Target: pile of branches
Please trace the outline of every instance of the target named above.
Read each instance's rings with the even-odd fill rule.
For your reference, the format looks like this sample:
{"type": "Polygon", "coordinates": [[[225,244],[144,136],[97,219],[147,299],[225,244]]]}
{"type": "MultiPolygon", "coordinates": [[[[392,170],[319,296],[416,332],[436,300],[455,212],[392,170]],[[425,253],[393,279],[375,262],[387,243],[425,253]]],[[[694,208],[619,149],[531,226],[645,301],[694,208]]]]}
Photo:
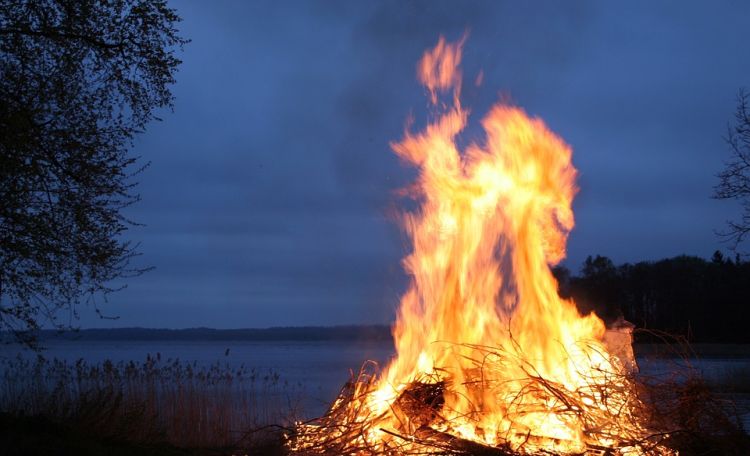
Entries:
{"type": "MultiPolygon", "coordinates": [[[[508,403],[509,416],[539,412],[539,403],[555,404],[548,411],[578,424],[591,442],[606,440],[615,443],[606,447],[592,444],[576,454],[597,455],[642,454],[651,455],[674,454],[748,454],[748,442],[737,416],[726,403],[714,396],[700,378],[687,371],[676,375],[647,377],[634,373],[608,373],[612,381],[598,381],[572,391],[539,375],[527,363],[526,378],[522,378],[523,388],[508,403]],[[590,403],[594,396],[598,404],[609,402],[606,412],[590,403]],[[523,403],[530,395],[539,400],[533,404],[523,403]]],[[[381,416],[374,416],[369,402],[378,385],[378,368],[374,363],[366,363],[356,378],[346,384],[332,406],[323,417],[298,425],[289,437],[288,448],[292,455],[374,455],[405,456],[431,454],[450,455],[501,456],[566,454],[548,449],[540,449],[539,440],[530,429],[520,430],[513,425],[515,436],[524,433],[521,443],[507,435],[499,438],[500,444],[493,446],[460,437],[449,431],[454,428],[446,416],[456,416],[446,409],[446,398],[455,391],[449,373],[438,371],[408,384],[381,416]],[[381,426],[388,414],[396,417],[399,424],[393,428],[381,426]]],[[[484,388],[498,387],[487,380],[489,371],[500,368],[508,361],[526,363],[518,359],[510,360],[508,352],[481,346],[469,346],[478,356],[467,377],[471,387],[484,388]]],[[[482,412],[477,408],[476,415],[461,417],[462,421],[479,417],[482,412]]]]}

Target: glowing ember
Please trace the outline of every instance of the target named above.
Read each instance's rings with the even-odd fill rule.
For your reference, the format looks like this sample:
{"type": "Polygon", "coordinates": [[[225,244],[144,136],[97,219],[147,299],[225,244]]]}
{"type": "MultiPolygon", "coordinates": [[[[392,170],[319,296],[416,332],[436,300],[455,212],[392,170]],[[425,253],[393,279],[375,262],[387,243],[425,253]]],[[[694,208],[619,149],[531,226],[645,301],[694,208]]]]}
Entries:
{"type": "Polygon", "coordinates": [[[571,149],[540,120],[528,117],[520,108],[497,104],[481,122],[487,138],[460,151],[455,138],[466,126],[468,113],[459,102],[461,80],[460,65],[463,41],[451,45],[441,38],[434,49],[425,53],[418,67],[418,77],[429,91],[437,116],[422,132],[405,134],[405,138],[391,147],[402,158],[420,169],[419,177],[408,193],[422,204],[419,210],[404,217],[404,226],[412,241],[414,251],[403,261],[412,283],[403,297],[394,332],[397,358],[379,375],[363,375],[344,390],[327,415],[314,424],[299,425],[289,448],[300,453],[357,454],[399,454],[443,452],[502,454],[668,454],[643,420],[647,414],[631,379],[633,360],[628,331],[612,334],[595,314],[580,316],[574,303],[560,298],[550,267],[564,258],[567,235],[574,225],[571,203],[576,192],[576,171],[571,162],[571,149]],[[451,95],[447,104],[439,101],[446,92],[451,95]]]}

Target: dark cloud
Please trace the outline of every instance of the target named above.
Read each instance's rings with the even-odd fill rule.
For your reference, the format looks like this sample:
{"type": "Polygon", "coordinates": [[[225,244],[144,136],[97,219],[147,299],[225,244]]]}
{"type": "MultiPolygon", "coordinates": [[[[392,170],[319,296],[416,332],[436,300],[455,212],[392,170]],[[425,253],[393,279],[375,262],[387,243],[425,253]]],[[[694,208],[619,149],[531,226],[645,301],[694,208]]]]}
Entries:
{"type": "MultiPolygon", "coordinates": [[[[542,118],[573,147],[581,191],[575,205],[578,226],[571,236],[568,264],[576,270],[587,254],[606,254],[618,261],[653,259],[682,253],[706,255],[721,247],[712,231],[733,214],[734,206],[708,198],[726,151],[721,136],[733,110],[734,95],[750,75],[750,62],[743,53],[745,23],[750,7],[744,3],[632,2],[612,10],[600,2],[396,1],[240,2],[174,2],[184,19],[182,30],[193,42],[186,48],[175,91],[176,109],[137,140],[136,153],[153,162],[139,186],[144,200],[129,215],[148,226],[133,230],[131,238],[142,241],[143,261],[157,270],[134,280],[104,308],[122,317],[115,324],[170,327],[201,326],[232,327],[383,322],[390,320],[406,280],[399,262],[408,246],[389,214],[400,203],[393,192],[408,182],[414,171],[402,167],[388,146],[401,136],[408,115],[424,123],[427,101],[415,78],[415,63],[440,34],[455,40],[468,30],[464,69],[464,99],[477,121],[502,95],[542,118]],[[485,76],[481,88],[472,84],[480,70],[485,76]]],[[[84,312],[83,325],[110,326],[113,321],[99,321],[84,312]]],[[[475,125],[466,132],[467,139],[480,133],[475,125]]]]}

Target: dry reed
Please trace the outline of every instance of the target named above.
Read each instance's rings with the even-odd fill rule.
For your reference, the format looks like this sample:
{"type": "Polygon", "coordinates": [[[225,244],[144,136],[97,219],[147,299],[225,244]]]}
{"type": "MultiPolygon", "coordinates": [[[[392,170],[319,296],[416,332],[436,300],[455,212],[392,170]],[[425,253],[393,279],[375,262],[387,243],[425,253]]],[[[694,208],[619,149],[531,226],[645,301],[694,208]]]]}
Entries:
{"type": "Polygon", "coordinates": [[[65,423],[99,436],[137,443],[166,443],[185,448],[249,448],[264,435],[253,431],[274,424],[282,425],[292,422],[298,411],[302,393],[298,385],[290,385],[275,372],[218,364],[200,366],[175,359],[162,360],[158,354],[140,363],[106,361],[100,364],[90,364],[82,360],[72,363],[56,359],[48,360],[40,356],[35,359],[18,358],[0,361],[0,411],[16,415],[41,416],[65,423]]]}

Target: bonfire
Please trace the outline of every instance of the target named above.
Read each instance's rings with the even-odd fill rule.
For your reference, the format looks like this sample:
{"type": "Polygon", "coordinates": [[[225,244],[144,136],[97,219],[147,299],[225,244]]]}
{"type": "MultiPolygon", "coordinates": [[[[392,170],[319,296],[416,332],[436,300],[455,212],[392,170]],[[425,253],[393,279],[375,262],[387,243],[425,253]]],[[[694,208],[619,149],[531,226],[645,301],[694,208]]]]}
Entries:
{"type": "Polygon", "coordinates": [[[560,298],[551,268],[564,259],[567,237],[575,223],[571,205],[577,190],[571,148],[539,119],[528,116],[523,110],[498,102],[480,122],[486,136],[461,148],[456,141],[467,125],[469,113],[460,102],[462,41],[450,43],[441,38],[435,47],[425,53],[417,67],[418,78],[427,90],[432,108],[431,119],[422,131],[410,132],[391,146],[398,156],[419,170],[417,179],[405,192],[419,203],[419,209],[403,216],[403,225],[411,240],[412,251],[402,262],[412,281],[402,300],[393,332],[397,356],[384,368],[367,363],[358,377],[347,384],[324,417],[298,425],[287,443],[292,454],[391,455],[428,454],[585,454],[632,455],[673,454],[663,442],[669,434],[655,425],[634,375],[636,367],[628,324],[608,329],[595,314],[581,315],[572,301],[560,298]]]}

